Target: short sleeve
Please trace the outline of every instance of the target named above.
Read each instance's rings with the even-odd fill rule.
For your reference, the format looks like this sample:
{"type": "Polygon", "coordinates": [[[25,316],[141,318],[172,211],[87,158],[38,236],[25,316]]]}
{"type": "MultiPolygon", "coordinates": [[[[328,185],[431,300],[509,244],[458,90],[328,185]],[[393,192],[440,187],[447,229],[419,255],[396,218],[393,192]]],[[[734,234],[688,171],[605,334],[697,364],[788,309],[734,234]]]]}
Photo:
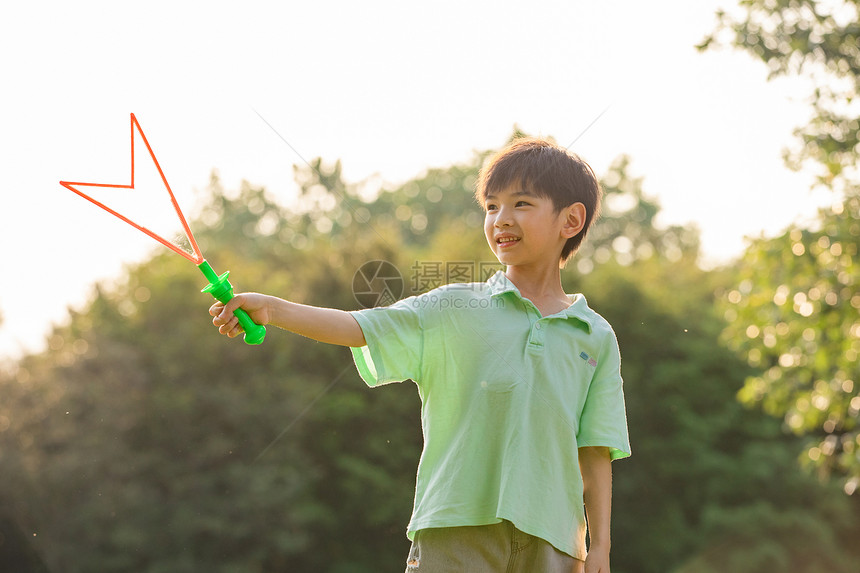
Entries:
{"type": "Polygon", "coordinates": [[[628,457],[631,453],[629,442],[622,378],[620,369],[621,361],[619,348],[614,334],[610,334],[603,347],[594,376],[588,391],[581,415],[577,443],[579,447],[597,446],[609,447],[612,460],[628,457]]]}
{"type": "Polygon", "coordinates": [[[361,377],[370,387],[410,379],[417,381],[421,369],[423,342],[421,307],[415,297],[410,297],[387,307],[380,307],[351,312],[361,328],[366,341],[366,346],[351,349],[354,361],[361,377]]]}

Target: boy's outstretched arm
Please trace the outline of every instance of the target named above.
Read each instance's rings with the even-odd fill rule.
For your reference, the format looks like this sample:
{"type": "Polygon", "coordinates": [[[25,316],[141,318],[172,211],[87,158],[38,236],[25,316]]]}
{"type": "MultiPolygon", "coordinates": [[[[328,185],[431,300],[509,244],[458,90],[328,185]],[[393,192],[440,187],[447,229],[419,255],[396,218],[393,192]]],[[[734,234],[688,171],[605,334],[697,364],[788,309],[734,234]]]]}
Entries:
{"type": "Polygon", "coordinates": [[[585,573],[610,573],[609,565],[610,541],[610,526],[612,483],[611,459],[609,449],[605,447],[584,447],[578,449],[580,469],[582,474],[584,489],[584,498],[590,542],[589,549],[585,564],[585,573]]]}
{"type": "Polygon", "coordinates": [[[242,331],[234,312],[238,307],[244,309],[255,323],[263,325],[270,324],[278,327],[324,343],[353,347],[359,347],[367,345],[362,330],[350,313],[342,310],[309,306],[291,302],[272,296],[255,293],[243,293],[234,296],[227,304],[216,302],[208,311],[213,317],[213,324],[218,327],[219,332],[233,338],[239,335],[242,331]]]}

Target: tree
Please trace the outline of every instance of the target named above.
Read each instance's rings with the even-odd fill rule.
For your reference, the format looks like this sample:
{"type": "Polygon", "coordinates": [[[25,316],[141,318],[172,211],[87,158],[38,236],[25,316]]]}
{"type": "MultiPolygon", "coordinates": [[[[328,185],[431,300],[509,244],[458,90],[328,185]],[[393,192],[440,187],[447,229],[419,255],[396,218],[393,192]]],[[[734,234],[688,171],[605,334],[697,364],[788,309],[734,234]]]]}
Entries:
{"type": "Polygon", "coordinates": [[[727,41],[764,62],[770,71],[771,77],[802,74],[813,82],[814,89],[809,99],[814,115],[808,125],[798,128],[796,134],[803,145],[785,154],[790,166],[798,167],[806,160],[811,160],[823,167],[820,176],[822,182],[843,185],[836,181],[846,175],[849,181],[856,176],[860,127],[858,101],[860,89],[860,2],[856,0],[745,0],[740,3],[743,13],[738,19],[719,11],[717,29],[699,47],[704,50],[727,41]]]}
{"type": "Polygon", "coordinates": [[[589,305],[608,318],[619,338],[633,456],[615,464],[613,482],[613,571],[634,573],[731,571],[735,573],[753,573],[788,570],[812,573],[822,570],[852,572],[859,557],[850,540],[860,532],[857,502],[846,503],[838,491],[820,484],[797,468],[794,454],[796,438],[782,434],[778,422],[740,405],[734,397],[753,368],[719,342],[724,319],[716,309],[714,291],[734,278],[725,271],[705,272],[685,260],[675,262],[656,257],[626,266],[607,262],[583,277],[568,271],[565,279],[588,296],[589,305]]]}
{"type": "Polygon", "coordinates": [[[746,404],[761,404],[767,413],[784,418],[786,427],[796,434],[808,436],[804,461],[825,476],[835,470],[846,476],[845,491],[851,495],[860,484],[860,408],[858,356],[860,352],[860,307],[858,246],[860,242],[860,200],[859,196],[850,198],[834,209],[822,209],[817,230],[794,227],[778,238],[754,240],[737,266],[739,286],[724,293],[725,310],[730,322],[725,334],[730,345],[743,353],[758,372],[749,377],[739,396],[746,404]]]}
{"type": "Polygon", "coordinates": [[[857,426],[860,421],[860,368],[856,359],[860,348],[858,248],[860,244],[860,188],[857,171],[860,80],[860,2],[849,0],[830,2],[815,0],[748,0],[741,3],[745,13],[738,19],[719,13],[717,31],[699,46],[704,50],[726,35],[729,42],[767,63],[772,76],[798,74],[811,78],[815,87],[809,99],[814,115],[809,124],[795,130],[802,146],[786,153],[787,165],[796,168],[809,161],[819,164],[819,183],[837,192],[834,207],[821,211],[813,227],[793,226],[778,238],[753,240],[738,265],[740,284],[726,293],[732,325],[726,332],[731,344],[762,372],[749,378],[740,397],[748,404],[760,404],[772,415],[783,417],[789,430],[809,437],[803,461],[826,476],[835,470],[845,477],[844,490],[850,494],[860,488],[860,439],[857,426]]]}

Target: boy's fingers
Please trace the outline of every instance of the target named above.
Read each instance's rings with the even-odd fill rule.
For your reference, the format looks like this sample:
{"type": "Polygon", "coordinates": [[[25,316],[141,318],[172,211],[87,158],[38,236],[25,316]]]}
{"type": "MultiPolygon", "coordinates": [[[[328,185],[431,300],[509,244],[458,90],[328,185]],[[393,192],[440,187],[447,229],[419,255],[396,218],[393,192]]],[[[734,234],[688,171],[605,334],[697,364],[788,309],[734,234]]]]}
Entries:
{"type": "Polygon", "coordinates": [[[234,313],[236,309],[240,308],[245,300],[242,295],[237,295],[225,304],[219,301],[214,303],[209,310],[210,315],[213,316],[213,325],[217,326],[220,333],[229,337],[234,338],[242,334],[243,330],[240,326],[237,318],[234,313]]]}
{"type": "Polygon", "coordinates": [[[209,310],[209,314],[214,317],[216,317],[220,314],[222,310],[224,305],[220,301],[215,303],[211,306],[209,310]]]}
{"type": "Polygon", "coordinates": [[[223,311],[223,304],[217,308],[213,306],[210,310],[210,314],[214,317],[212,321],[214,325],[220,327],[226,324],[232,316],[225,316],[225,313],[223,311]]]}
{"type": "MultiPolygon", "coordinates": [[[[219,326],[219,332],[226,335],[231,338],[233,338],[239,334],[238,325],[238,320],[234,315],[231,318],[219,326]]],[[[216,320],[218,319],[216,316],[216,320]]]]}
{"type": "Polygon", "coordinates": [[[228,337],[233,338],[237,337],[244,332],[239,324],[237,319],[232,319],[230,325],[231,323],[231,328],[228,334],[228,337]]]}
{"type": "Polygon", "coordinates": [[[238,295],[225,304],[220,302],[213,304],[209,312],[214,317],[213,322],[215,325],[225,324],[229,319],[233,317],[235,310],[240,307],[242,301],[238,295]]]}
{"type": "Polygon", "coordinates": [[[240,295],[236,295],[230,300],[225,304],[222,305],[222,309],[221,314],[226,315],[232,316],[236,309],[240,308],[245,299],[240,295]]]}

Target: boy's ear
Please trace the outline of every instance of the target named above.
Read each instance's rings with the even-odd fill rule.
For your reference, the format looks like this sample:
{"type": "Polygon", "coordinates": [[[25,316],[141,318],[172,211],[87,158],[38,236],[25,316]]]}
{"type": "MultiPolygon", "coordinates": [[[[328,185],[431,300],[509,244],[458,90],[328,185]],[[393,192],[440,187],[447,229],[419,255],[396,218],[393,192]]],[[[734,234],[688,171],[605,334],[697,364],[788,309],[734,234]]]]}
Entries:
{"type": "Polygon", "coordinates": [[[566,208],[565,211],[566,215],[562,230],[562,236],[567,239],[574,237],[580,233],[585,227],[587,211],[583,203],[577,202],[566,208]]]}

